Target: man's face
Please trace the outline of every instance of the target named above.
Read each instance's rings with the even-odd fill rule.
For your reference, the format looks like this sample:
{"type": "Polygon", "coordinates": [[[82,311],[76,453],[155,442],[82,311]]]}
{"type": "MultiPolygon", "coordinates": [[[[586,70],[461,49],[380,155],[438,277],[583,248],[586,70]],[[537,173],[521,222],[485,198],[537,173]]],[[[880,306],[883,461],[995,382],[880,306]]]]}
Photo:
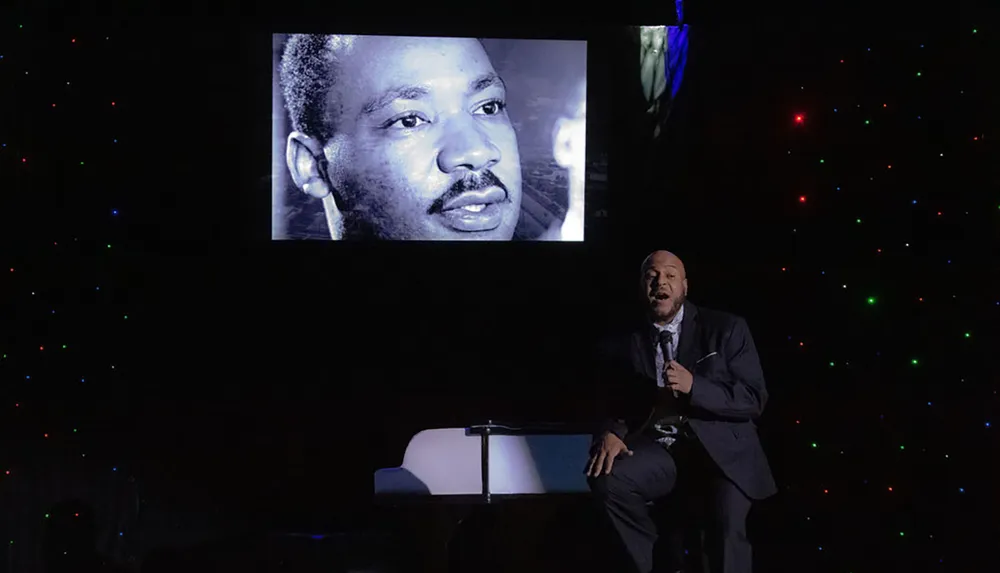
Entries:
{"type": "Polygon", "coordinates": [[[676,315],[686,299],[687,291],[687,282],[683,264],[676,256],[664,251],[658,251],[649,257],[644,266],[642,288],[652,316],[655,322],[668,322],[676,315]]]}
{"type": "Polygon", "coordinates": [[[328,174],[344,217],[346,233],[372,233],[383,239],[426,240],[510,240],[519,217],[521,196],[521,171],[516,135],[507,114],[505,85],[495,72],[481,44],[474,39],[378,37],[360,37],[343,57],[339,78],[328,103],[339,130],[323,149],[330,163],[328,174]]]}

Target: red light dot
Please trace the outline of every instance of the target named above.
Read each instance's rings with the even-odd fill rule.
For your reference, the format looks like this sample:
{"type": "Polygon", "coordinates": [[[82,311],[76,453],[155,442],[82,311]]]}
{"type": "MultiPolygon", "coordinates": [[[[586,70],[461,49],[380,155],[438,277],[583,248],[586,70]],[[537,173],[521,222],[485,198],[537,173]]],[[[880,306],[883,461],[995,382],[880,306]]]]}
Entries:
{"type": "Polygon", "coordinates": [[[76,41],[76,40],[74,37],[71,41],[71,43],[75,43],[76,41]]]}
{"type": "Polygon", "coordinates": [[[15,407],[18,408],[19,408],[19,403],[15,403],[15,407]]]}
{"type": "Polygon", "coordinates": [[[804,342],[800,342],[799,345],[801,347],[803,347],[804,346],[804,342]]]}
{"type": "Polygon", "coordinates": [[[923,298],[921,297],[919,297],[918,300],[919,302],[923,302],[923,298]]]}
{"type": "Polygon", "coordinates": [[[79,517],[79,513],[75,513],[74,515],[75,517],[79,517]]]}
{"type": "Polygon", "coordinates": [[[841,58],[840,63],[844,63],[844,60],[842,59],[841,58]]]}
{"type": "Polygon", "coordinates": [[[40,351],[44,351],[44,346],[40,346],[39,349],[40,351]]]}
{"type": "Polygon", "coordinates": [[[883,108],[886,108],[887,106],[887,104],[883,104],[883,108]]]}
{"type": "Polygon", "coordinates": [[[9,471],[11,470],[7,470],[6,473],[6,475],[10,475],[11,472],[9,471]]]}
{"type": "Polygon", "coordinates": [[[938,216],[942,216],[942,212],[938,211],[940,212],[937,212],[937,214],[938,216]]]}
{"type": "Polygon", "coordinates": [[[805,197],[804,195],[799,197],[799,202],[801,203],[805,203],[806,201],[806,195],[805,197]]]}
{"type": "Polygon", "coordinates": [[[801,423],[800,422],[799,420],[795,420],[797,421],[795,422],[797,425],[801,423]]]}
{"type": "Polygon", "coordinates": [[[115,102],[113,100],[111,103],[112,106],[115,106],[115,102]]]}
{"type": "Polygon", "coordinates": [[[823,490],[824,494],[828,494],[829,492],[829,490],[827,489],[825,489],[823,490]]]}
{"type": "Polygon", "coordinates": [[[55,108],[56,106],[56,104],[54,103],[50,105],[52,106],[51,107],[55,108]]]}
{"type": "Polygon", "coordinates": [[[800,114],[798,114],[794,116],[794,121],[797,123],[803,123],[804,119],[804,116],[800,114]]]}
{"type": "Polygon", "coordinates": [[[891,164],[887,166],[888,169],[892,169],[892,165],[891,164]]]}
{"type": "Polygon", "coordinates": [[[22,158],[22,163],[26,163],[27,159],[26,161],[26,158],[22,158]]]}
{"type": "Polygon", "coordinates": [[[43,436],[44,438],[48,438],[49,436],[46,432],[43,436]]]}
{"type": "Polygon", "coordinates": [[[894,488],[890,487],[889,486],[888,491],[892,492],[894,490],[892,489],[894,488]]]}
{"type": "Polygon", "coordinates": [[[782,267],[781,270],[783,272],[785,272],[787,270],[786,267],[782,267]]]}
{"type": "Polygon", "coordinates": [[[880,249],[877,249],[877,252],[880,253],[882,252],[882,249],[878,248],[880,249]]]}

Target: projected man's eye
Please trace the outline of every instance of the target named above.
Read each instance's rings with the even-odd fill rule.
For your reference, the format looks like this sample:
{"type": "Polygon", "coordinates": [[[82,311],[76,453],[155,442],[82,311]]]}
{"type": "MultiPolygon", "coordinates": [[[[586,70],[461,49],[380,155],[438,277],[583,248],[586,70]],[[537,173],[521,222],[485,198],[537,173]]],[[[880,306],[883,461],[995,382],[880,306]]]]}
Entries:
{"type": "Polygon", "coordinates": [[[503,101],[497,100],[492,100],[482,105],[477,111],[482,112],[483,114],[488,116],[501,114],[506,109],[506,105],[503,101]]]}
{"type": "Polygon", "coordinates": [[[386,123],[383,127],[392,128],[413,129],[428,121],[416,114],[409,114],[404,116],[395,118],[386,123]]]}
{"type": "Polygon", "coordinates": [[[272,240],[493,241],[528,240],[582,241],[584,211],[587,41],[371,35],[277,34],[274,39],[275,94],[273,152],[274,164],[284,167],[272,174],[272,240]]]}

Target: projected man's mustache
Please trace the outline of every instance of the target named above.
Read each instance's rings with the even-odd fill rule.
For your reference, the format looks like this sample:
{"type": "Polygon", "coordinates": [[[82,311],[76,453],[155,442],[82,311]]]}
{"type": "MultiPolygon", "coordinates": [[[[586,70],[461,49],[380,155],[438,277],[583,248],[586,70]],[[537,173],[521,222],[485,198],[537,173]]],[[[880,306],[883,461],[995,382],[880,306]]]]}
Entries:
{"type": "Polygon", "coordinates": [[[485,190],[494,187],[498,188],[504,191],[507,200],[511,196],[507,188],[492,171],[486,170],[480,175],[475,175],[460,180],[453,184],[443,196],[434,201],[428,212],[433,213],[440,212],[445,204],[463,193],[472,191],[472,192],[485,190]]]}

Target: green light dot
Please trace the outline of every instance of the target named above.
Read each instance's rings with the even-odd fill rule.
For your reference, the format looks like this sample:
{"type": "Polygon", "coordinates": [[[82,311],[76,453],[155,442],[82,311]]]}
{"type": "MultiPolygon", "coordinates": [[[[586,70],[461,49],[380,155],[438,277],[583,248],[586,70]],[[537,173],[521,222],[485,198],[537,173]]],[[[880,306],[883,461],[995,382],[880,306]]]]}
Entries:
{"type": "Polygon", "coordinates": [[[912,359],[911,362],[911,364],[915,366],[918,365],[918,360],[916,359],[912,359]]]}
{"type": "Polygon", "coordinates": [[[818,447],[817,443],[813,443],[811,444],[812,448],[818,448],[818,447]]]}
{"type": "Polygon", "coordinates": [[[126,320],[128,319],[128,315],[124,315],[124,319],[126,320]]]}
{"type": "Polygon", "coordinates": [[[967,332],[964,335],[964,337],[968,339],[969,338],[971,337],[971,333],[967,332]]]}
{"type": "Polygon", "coordinates": [[[874,297],[869,297],[867,300],[868,304],[871,305],[875,304],[876,300],[876,298],[874,297]]]}
{"type": "Polygon", "coordinates": [[[67,347],[68,346],[64,344],[63,346],[62,344],[62,349],[66,349],[67,347]]]}
{"type": "Polygon", "coordinates": [[[80,163],[81,167],[82,165],[83,167],[84,163],[82,160],[80,163]]]}
{"type": "Polygon", "coordinates": [[[979,31],[977,29],[973,29],[972,32],[974,34],[975,34],[979,31]]]}
{"type": "Polygon", "coordinates": [[[923,76],[922,75],[922,72],[917,72],[916,76],[919,77],[923,76]]]}
{"type": "Polygon", "coordinates": [[[869,120],[865,120],[865,125],[869,125],[870,123],[870,121],[869,120]]]}
{"type": "Polygon", "coordinates": [[[901,537],[906,535],[905,534],[904,532],[900,532],[900,535],[901,537]]]}
{"type": "Polygon", "coordinates": [[[829,364],[830,367],[834,367],[835,365],[835,363],[831,361],[829,364]]]}
{"type": "Polygon", "coordinates": [[[901,444],[900,449],[901,450],[905,450],[905,446],[902,446],[901,444]]]}
{"type": "Polygon", "coordinates": [[[825,163],[825,159],[820,159],[820,161],[818,161],[822,164],[825,163]]]}
{"type": "Polygon", "coordinates": [[[50,516],[47,512],[44,516],[47,520],[50,516]]]}
{"type": "Polygon", "coordinates": [[[110,249],[111,247],[111,245],[109,244],[107,244],[107,248],[110,249]]]}
{"type": "Polygon", "coordinates": [[[78,430],[75,428],[71,431],[73,431],[73,433],[77,433],[78,430]]]}

